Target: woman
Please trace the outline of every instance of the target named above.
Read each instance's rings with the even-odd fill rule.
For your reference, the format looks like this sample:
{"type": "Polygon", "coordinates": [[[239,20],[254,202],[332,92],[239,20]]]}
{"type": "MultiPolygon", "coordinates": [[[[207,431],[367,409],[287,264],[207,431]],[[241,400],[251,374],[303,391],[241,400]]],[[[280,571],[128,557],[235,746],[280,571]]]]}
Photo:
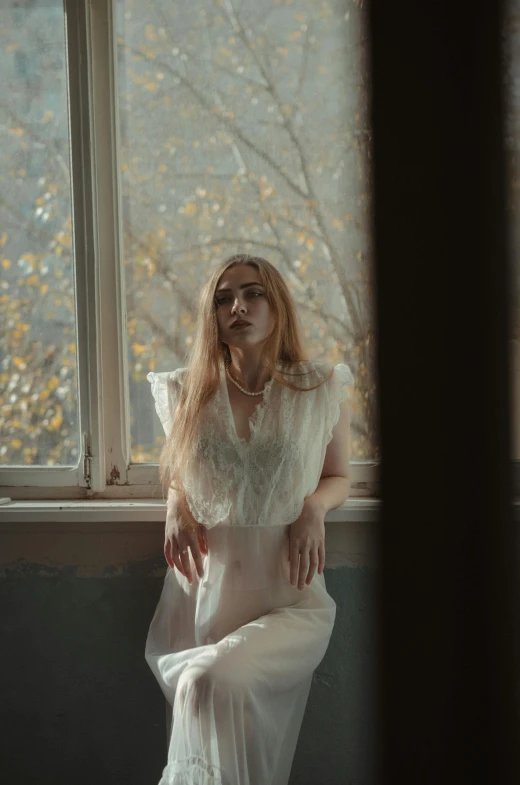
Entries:
{"type": "Polygon", "coordinates": [[[158,464],[168,495],[164,551],[169,567],[147,639],[145,657],[174,711],[168,757],[159,785],[286,785],[315,668],[326,653],[335,618],[336,605],[327,592],[323,575],[325,556],[325,513],[345,502],[349,492],[349,411],[345,385],[354,383],[348,365],[327,366],[306,361],[295,307],[283,278],[267,260],[240,254],[222,263],[202,289],[196,335],[188,367],[171,372],[147,374],[167,438],[158,464]]]}

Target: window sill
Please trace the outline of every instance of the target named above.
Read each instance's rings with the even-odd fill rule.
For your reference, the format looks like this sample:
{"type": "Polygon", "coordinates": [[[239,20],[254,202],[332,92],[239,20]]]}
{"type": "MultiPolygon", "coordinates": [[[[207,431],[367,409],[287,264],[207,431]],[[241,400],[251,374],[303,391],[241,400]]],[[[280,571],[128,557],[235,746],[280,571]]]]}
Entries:
{"type": "MultiPolygon", "coordinates": [[[[165,503],[160,500],[118,500],[44,501],[40,500],[30,501],[11,501],[0,505],[0,523],[61,522],[65,523],[88,522],[134,522],[138,521],[163,522],[165,518],[165,503]]],[[[379,520],[381,500],[374,498],[357,498],[347,500],[346,504],[327,513],[325,522],[369,522],[379,520]]]]}

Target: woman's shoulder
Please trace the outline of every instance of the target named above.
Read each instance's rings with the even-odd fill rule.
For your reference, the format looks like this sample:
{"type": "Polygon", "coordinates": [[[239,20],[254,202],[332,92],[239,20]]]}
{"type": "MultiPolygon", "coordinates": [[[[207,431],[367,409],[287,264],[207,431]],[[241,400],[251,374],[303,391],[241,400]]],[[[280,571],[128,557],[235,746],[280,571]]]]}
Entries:
{"type": "Polygon", "coordinates": [[[187,371],[187,366],[182,368],[179,368],[172,371],[156,372],[149,372],[146,378],[153,386],[158,385],[166,385],[169,383],[178,383],[182,385],[183,380],[187,371]]]}
{"type": "Polygon", "coordinates": [[[332,364],[311,359],[309,360],[303,360],[295,362],[289,365],[286,364],[281,367],[282,374],[285,373],[287,380],[303,389],[314,387],[329,376],[331,371],[332,364]]]}
{"type": "Polygon", "coordinates": [[[349,366],[344,363],[339,363],[335,364],[329,361],[323,360],[312,359],[295,363],[294,366],[303,381],[303,386],[313,386],[320,383],[323,380],[327,380],[330,385],[345,385],[350,386],[354,384],[354,378],[349,366]]]}

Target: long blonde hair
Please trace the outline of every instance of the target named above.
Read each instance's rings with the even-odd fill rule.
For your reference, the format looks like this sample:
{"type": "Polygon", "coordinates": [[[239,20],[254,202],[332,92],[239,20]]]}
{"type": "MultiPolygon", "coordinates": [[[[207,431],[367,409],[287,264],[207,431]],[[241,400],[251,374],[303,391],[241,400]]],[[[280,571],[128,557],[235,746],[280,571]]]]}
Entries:
{"type": "Polygon", "coordinates": [[[190,458],[190,451],[196,435],[201,409],[215,396],[220,384],[220,362],[231,362],[230,348],[220,340],[215,297],[215,291],[219,280],[226,270],[240,264],[250,265],[256,269],[274,317],[274,327],[265,341],[261,352],[260,363],[269,369],[272,378],[283,385],[299,392],[317,389],[331,377],[333,370],[315,386],[302,388],[289,380],[287,376],[304,374],[288,370],[295,364],[308,361],[304,348],[303,333],[294,302],[284,279],[275,267],[264,258],[242,254],[237,254],[228,258],[215,270],[202,288],[199,299],[196,331],[180,393],[172,419],[172,427],[161,451],[159,462],[159,471],[164,493],[171,487],[177,492],[178,502],[187,513],[182,473],[190,458]],[[285,367],[279,371],[278,364],[285,367]]]}

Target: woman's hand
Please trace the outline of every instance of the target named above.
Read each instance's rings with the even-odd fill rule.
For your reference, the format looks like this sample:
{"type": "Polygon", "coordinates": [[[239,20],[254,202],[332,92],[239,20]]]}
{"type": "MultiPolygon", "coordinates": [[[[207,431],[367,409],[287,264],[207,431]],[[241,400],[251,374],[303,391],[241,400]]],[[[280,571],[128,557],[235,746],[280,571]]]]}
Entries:
{"type": "Polygon", "coordinates": [[[176,567],[187,579],[190,584],[192,583],[192,573],[189,555],[190,548],[199,577],[203,577],[202,553],[207,555],[208,551],[205,528],[195,520],[185,500],[181,500],[171,487],[168,496],[165,531],[164,554],[167,562],[172,569],[176,567]]]}
{"type": "Polygon", "coordinates": [[[289,526],[289,534],[290,583],[295,586],[298,577],[298,589],[302,590],[305,583],[310,584],[317,567],[319,575],[323,572],[325,561],[325,513],[320,502],[310,496],[305,500],[301,516],[289,526]]]}

